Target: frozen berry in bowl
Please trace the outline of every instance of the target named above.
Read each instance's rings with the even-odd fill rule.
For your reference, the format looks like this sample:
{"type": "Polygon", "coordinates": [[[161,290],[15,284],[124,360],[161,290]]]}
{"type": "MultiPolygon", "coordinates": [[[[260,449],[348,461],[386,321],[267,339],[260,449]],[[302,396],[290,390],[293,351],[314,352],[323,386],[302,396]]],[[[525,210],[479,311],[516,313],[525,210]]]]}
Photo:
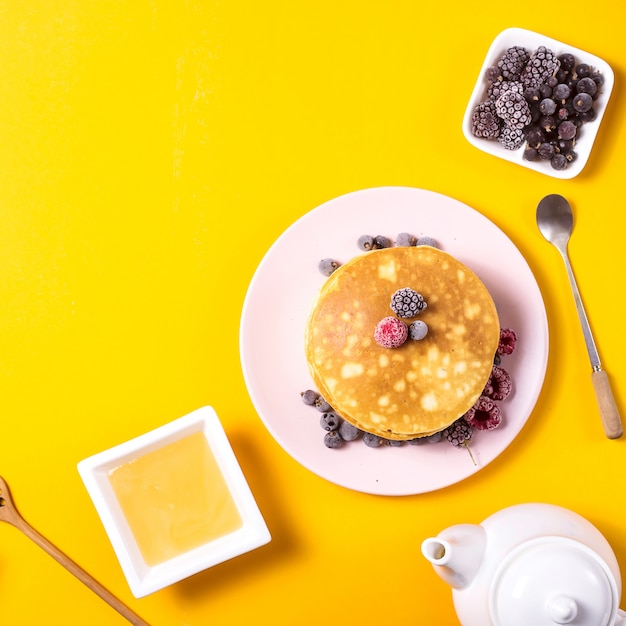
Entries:
{"type": "Polygon", "coordinates": [[[463,134],[474,147],[486,153],[554,178],[569,179],[578,176],[588,161],[613,89],[614,73],[609,64],[598,56],[536,32],[519,28],[510,28],[503,31],[492,41],[480,69],[463,118],[463,134]],[[538,143],[536,135],[536,127],[540,127],[546,136],[538,143]],[[562,140],[572,141],[573,145],[560,146],[562,140]],[[566,126],[559,130],[559,123],[570,122],[566,126]],[[577,128],[574,135],[571,123],[577,128]]]}

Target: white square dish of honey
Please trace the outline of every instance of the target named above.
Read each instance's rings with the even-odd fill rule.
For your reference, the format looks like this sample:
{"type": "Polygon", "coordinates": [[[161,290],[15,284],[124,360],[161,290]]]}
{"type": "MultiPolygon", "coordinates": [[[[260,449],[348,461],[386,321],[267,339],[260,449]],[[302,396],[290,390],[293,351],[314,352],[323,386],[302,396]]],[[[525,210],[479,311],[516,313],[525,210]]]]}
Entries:
{"type": "Polygon", "coordinates": [[[142,597],[212,566],[270,542],[270,534],[217,415],[211,407],[203,407],[166,425],[79,462],[78,470],[104,526],[134,596],[142,597]]]}

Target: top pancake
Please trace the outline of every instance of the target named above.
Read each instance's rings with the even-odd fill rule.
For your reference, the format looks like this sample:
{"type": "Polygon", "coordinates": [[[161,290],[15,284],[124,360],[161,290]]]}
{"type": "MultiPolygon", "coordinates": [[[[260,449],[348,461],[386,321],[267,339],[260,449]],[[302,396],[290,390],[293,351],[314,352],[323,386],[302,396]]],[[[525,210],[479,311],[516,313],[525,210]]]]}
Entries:
{"type": "Polygon", "coordinates": [[[467,267],[445,252],[428,246],[389,248],[371,251],[356,257],[334,271],[320,290],[307,324],[305,336],[305,349],[311,375],[320,393],[339,415],[359,428],[386,438],[400,440],[425,436],[444,429],[471,408],[481,394],[491,373],[500,334],[499,320],[493,300],[480,279],[467,267]],[[427,323],[429,331],[424,339],[417,341],[410,339],[397,349],[383,348],[374,341],[374,330],[380,320],[394,314],[389,305],[394,291],[408,287],[422,293],[428,307],[416,317],[427,323]]]}

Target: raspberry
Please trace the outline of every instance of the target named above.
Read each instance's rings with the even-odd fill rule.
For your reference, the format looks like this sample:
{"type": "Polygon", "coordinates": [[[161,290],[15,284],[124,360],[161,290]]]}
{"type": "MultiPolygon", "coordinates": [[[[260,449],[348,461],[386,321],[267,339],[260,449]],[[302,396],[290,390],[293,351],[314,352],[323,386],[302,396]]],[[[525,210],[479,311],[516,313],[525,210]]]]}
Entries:
{"type": "Polygon", "coordinates": [[[481,396],[473,407],[463,416],[465,420],[470,426],[479,430],[492,430],[498,427],[502,421],[502,417],[500,409],[496,403],[491,399],[485,396],[481,396]]]}
{"type": "Polygon", "coordinates": [[[460,418],[442,432],[442,436],[446,438],[449,443],[456,447],[463,445],[467,445],[472,436],[473,432],[472,426],[464,419],[460,418]]]}
{"type": "Polygon", "coordinates": [[[560,66],[560,62],[554,52],[544,46],[540,46],[531,54],[527,63],[520,74],[520,81],[526,87],[533,87],[538,86],[557,72],[560,66]]]}
{"type": "Polygon", "coordinates": [[[508,355],[512,354],[515,349],[516,345],[517,338],[516,334],[512,329],[508,328],[501,328],[500,333],[500,337],[499,344],[497,350],[497,354],[504,355],[508,355]]]}
{"type": "Polygon", "coordinates": [[[410,288],[404,288],[396,291],[392,296],[390,306],[393,311],[401,318],[410,318],[414,317],[427,307],[427,305],[422,295],[410,288]]]}
{"type": "Polygon", "coordinates": [[[485,138],[496,138],[500,132],[500,121],[497,115],[495,104],[491,99],[478,104],[475,108],[472,117],[472,132],[474,136],[485,138]]]}
{"type": "Polygon", "coordinates": [[[396,348],[401,346],[408,338],[408,327],[404,322],[394,317],[389,316],[382,319],[377,325],[374,333],[374,337],[377,343],[383,347],[388,348],[396,348]]]}
{"type": "Polygon", "coordinates": [[[492,372],[483,392],[483,395],[495,401],[502,401],[509,395],[512,389],[512,381],[508,372],[498,365],[493,365],[492,372]]]}
{"type": "Polygon", "coordinates": [[[524,48],[520,46],[512,46],[503,55],[497,64],[503,78],[509,81],[514,80],[518,80],[523,69],[527,63],[530,57],[529,52],[524,48]]]}

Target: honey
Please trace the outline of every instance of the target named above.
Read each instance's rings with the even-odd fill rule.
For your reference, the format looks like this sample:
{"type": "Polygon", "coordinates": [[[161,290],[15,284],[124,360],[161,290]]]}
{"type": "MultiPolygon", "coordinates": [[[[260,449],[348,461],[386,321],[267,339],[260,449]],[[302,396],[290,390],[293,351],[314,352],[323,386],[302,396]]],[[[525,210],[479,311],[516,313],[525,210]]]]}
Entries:
{"type": "Polygon", "coordinates": [[[203,432],[196,432],[123,464],[109,471],[109,480],[146,564],[150,566],[158,564],[233,532],[242,526],[242,519],[214,455],[203,432]]]}

